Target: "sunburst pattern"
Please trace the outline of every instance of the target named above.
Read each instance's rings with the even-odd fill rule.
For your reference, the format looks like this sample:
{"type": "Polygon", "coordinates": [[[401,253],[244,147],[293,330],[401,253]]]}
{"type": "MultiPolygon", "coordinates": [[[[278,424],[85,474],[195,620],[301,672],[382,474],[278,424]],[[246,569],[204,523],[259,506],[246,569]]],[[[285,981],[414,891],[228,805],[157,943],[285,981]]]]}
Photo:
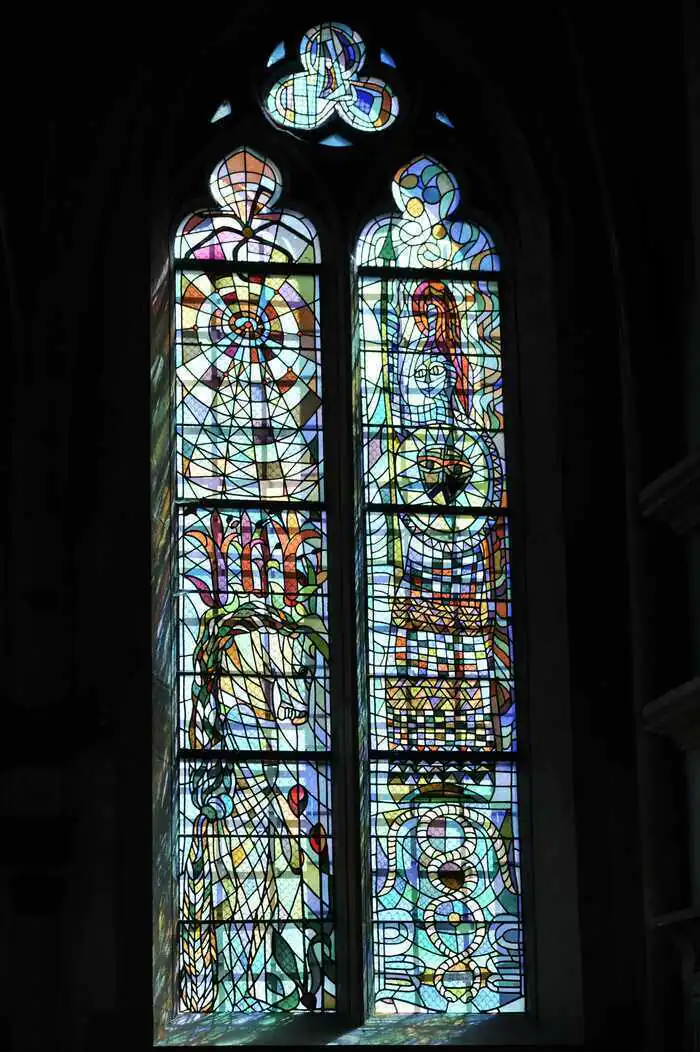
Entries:
{"type": "Polygon", "coordinates": [[[210,188],[216,207],[185,217],[176,236],[175,341],[178,564],[177,575],[180,795],[176,834],[179,845],[178,1008],[188,1013],[333,1010],[335,1006],[332,885],[332,828],[330,805],[326,520],[324,508],[319,328],[319,278],[311,267],[321,259],[315,229],[303,216],[280,208],[281,174],[270,160],[244,146],[225,157],[212,173],[210,188]],[[314,760],[300,760],[301,750],[314,754],[314,760]]]}
{"type": "Polygon", "coordinates": [[[178,436],[179,494],[184,497],[213,496],[318,500],[321,495],[321,402],[319,355],[318,286],[314,276],[220,277],[186,270],[179,275],[180,287],[176,341],[177,376],[179,387],[178,436]]]}

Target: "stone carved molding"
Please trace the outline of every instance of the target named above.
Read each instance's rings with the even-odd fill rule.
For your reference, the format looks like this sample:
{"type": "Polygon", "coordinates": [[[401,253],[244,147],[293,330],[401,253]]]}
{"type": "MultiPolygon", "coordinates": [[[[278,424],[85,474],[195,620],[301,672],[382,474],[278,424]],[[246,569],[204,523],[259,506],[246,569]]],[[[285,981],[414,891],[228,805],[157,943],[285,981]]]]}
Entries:
{"type": "Polygon", "coordinates": [[[642,490],[640,494],[640,507],[643,517],[655,519],[666,523],[678,534],[682,535],[700,528],[700,453],[693,453],[669,469],[642,490]]]}
{"type": "Polygon", "coordinates": [[[684,1006],[684,1035],[683,1052],[699,1052],[700,1048],[700,909],[690,908],[656,917],[651,923],[652,930],[671,939],[680,957],[684,1006]]]}
{"type": "Polygon", "coordinates": [[[682,750],[689,751],[700,747],[700,677],[696,677],[647,704],[642,711],[643,728],[648,732],[667,736],[682,750]]]}

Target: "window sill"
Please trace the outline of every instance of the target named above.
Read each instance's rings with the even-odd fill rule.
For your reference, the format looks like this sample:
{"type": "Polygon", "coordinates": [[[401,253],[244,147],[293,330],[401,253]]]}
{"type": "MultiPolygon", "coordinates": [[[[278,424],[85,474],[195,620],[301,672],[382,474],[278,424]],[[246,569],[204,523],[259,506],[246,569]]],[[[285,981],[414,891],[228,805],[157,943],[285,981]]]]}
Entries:
{"type": "Polygon", "coordinates": [[[542,1021],[524,1014],[515,1014],[475,1018],[415,1015],[402,1017],[376,1017],[360,1027],[351,1028],[335,1017],[281,1016],[273,1013],[256,1015],[224,1014],[215,1016],[177,1015],[157,1036],[153,1046],[230,1047],[262,1045],[291,1047],[313,1045],[457,1045],[477,1048],[501,1046],[583,1047],[581,1025],[569,1020],[542,1021]]]}

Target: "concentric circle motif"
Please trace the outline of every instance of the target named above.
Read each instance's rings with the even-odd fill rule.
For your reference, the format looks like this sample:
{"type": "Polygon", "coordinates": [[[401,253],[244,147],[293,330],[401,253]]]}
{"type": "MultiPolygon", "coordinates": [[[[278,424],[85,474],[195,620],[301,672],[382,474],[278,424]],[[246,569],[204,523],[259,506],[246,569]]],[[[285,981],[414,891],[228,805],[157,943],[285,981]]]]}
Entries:
{"type": "Polygon", "coordinates": [[[279,316],[270,300],[263,306],[260,302],[243,299],[233,290],[222,296],[219,301],[200,323],[200,331],[204,328],[212,344],[232,358],[236,356],[237,352],[259,347],[270,341],[280,343],[282,339],[282,329],[279,316]]]}
{"type": "Polygon", "coordinates": [[[459,508],[463,507],[474,508],[498,505],[502,497],[502,471],[501,458],[494,442],[488,434],[447,427],[421,427],[409,434],[401,443],[395,455],[395,465],[398,493],[404,504],[435,504],[459,508]]]}
{"type": "Polygon", "coordinates": [[[476,831],[461,815],[441,816],[434,811],[425,813],[416,829],[420,858],[419,863],[438,895],[424,910],[425,930],[432,944],[444,957],[434,974],[435,989],[449,1002],[471,999],[479,989],[480,981],[479,969],[471,958],[485,938],[486,928],[482,912],[472,895],[479,879],[471,863],[476,849],[476,831]]]}
{"type": "MultiPolygon", "coordinates": [[[[395,465],[398,496],[405,505],[440,505],[458,512],[463,508],[498,507],[502,498],[502,463],[498,450],[489,434],[439,427],[416,429],[400,445],[395,456],[395,465]]],[[[402,516],[402,521],[413,534],[451,545],[459,537],[463,542],[478,543],[494,525],[491,517],[475,514],[442,514],[438,512],[402,516]]]]}

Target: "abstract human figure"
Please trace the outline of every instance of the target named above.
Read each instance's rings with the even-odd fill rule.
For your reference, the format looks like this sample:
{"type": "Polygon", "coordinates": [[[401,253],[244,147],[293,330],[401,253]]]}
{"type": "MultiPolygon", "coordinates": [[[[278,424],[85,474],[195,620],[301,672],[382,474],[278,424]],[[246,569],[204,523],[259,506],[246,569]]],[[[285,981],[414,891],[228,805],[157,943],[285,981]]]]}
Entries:
{"type": "MultiPolygon", "coordinates": [[[[280,980],[270,990],[270,962],[281,956],[280,947],[291,954],[279,925],[319,915],[327,903],[328,835],[301,774],[303,765],[265,761],[265,753],[279,749],[284,726],[301,727],[309,718],[310,698],[327,648],[321,620],[311,609],[313,598],[300,596],[300,588],[310,588],[303,568],[311,552],[318,561],[319,530],[288,511],[253,524],[246,512],[224,525],[218,512],[213,512],[209,530],[190,530],[190,536],[204,546],[211,566],[207,586],[199,576],[191,578],[208,609],[202,617],[194,655],[196,673],[188,735],[191,749],[219,747],[248,754],[239,761],[194,761],[190,777],[190,795],[196,811],[183,881],[183,962],[181,985],[182,1004],[188,1011],[213,1011],[223,975],[214,922],[230,921],[236,926],[229,962],[232,1009],[253,1011],[288,998],[290,985],[280,980]],[[282,586],[274,603],[274,583],[282,586]]],[[[308,986],[296,992],[302,1004],[312,1008],[316,993],[308,986]]],[[[325,578],[317,563],[314,579],[317,588],[325,578]]]]}
{"type": "MultiPolygon", "coordinates": [[[[398,747],[419,750],[431,748],[500,748],[499,710],[491,705],[498,695],[491,690],[502,656],[497,645],[498,596],[504,585],[498,562],[504,539],[494,516],[478,515],[478,508],[498,506],[501,496],[500,456],[489,434],[473,428],[471,370],[462,339],[460,314],[454,294],[444,281],[420,281],[406,298],[410,311],[394,327],[396,337],[386,356],[397,499],[407,510],[397,514],[404,528],[401,573],[390,607],[388,666],[397,673],[384,678],[391,725],[392,701],[399,698],[403,709],[412,713],[398,747]],[[459,737],[456,729],[460,706],[477,706],[479,718],[459,737]],[[442,739],[435,742],[435,726],[442,727],[442,739]],[[432,508],[412,513],[410,505],[432,508]],[[454,700],[451,708],[443,703],[446,696],[454,700]]],[[[397,872],[413,872],[409,895],[417,905],[422,926],[414,935],[433,964],[429,984],[440,1004],[467,1003],[481,996],[493,975],[481,960],[491,923],[505,908],[493,888],[497,873],[503,894],[517,895],[505,844],[497,826],[483,811],[450,796],[429,809],[419,795],[392,815],[386,838],[386,880],[376,891],[383,910],[403,909],[395,890],[397,872]],[[414,844],[415,857],[397,862],[397,844],[414,844]],[[451,845],[435,846],[449,825],[453,830],[451,845]]],[[[433,789],[427,799],[434,805],[440,798],[433,789]]]]}
{"type": "Polygon", "coordinates": [[[523,992],[517,871],[517,806],[513,765],[487,754],[513,748],[508,534],[505,517],[503,418],[497,274],[501,259],[487,230],[458,218],[460,194],[457,178],[433,157],[421,154],[397,170],[391,188],[397,211],[370,220],[361,233],[355,254],[360,305],[362,377],[361,397],[368,567],[370,748],[390,750],[387,759],[371,761],[375,1007],[381,1013],[496,1011],[516,1005],[523,992]]]}
{"type": "Polygon", "coordinates": [[[404,341],[390,357],[389,367],[392,417],[396,439],[395,470],[398,500],[409,508],[411,504],[432,505],[436,512],[400,515],[411,537],[403,558],[403,573],[393,601],[391,619],[393,662],[400,676],[437,676],[452,679],[488,677],[493,674],[493,633],[495,617],[491,555],[493,519],[449,512],[462,506],[495,505],[500,498],[500,460],[490,437],[469,429],[471,388],[468,359],[462,348],[460,320],[454,297],[444,282],[428,281],[419,284],[411,297],[411,320],[419,338],[404,341]]]}

